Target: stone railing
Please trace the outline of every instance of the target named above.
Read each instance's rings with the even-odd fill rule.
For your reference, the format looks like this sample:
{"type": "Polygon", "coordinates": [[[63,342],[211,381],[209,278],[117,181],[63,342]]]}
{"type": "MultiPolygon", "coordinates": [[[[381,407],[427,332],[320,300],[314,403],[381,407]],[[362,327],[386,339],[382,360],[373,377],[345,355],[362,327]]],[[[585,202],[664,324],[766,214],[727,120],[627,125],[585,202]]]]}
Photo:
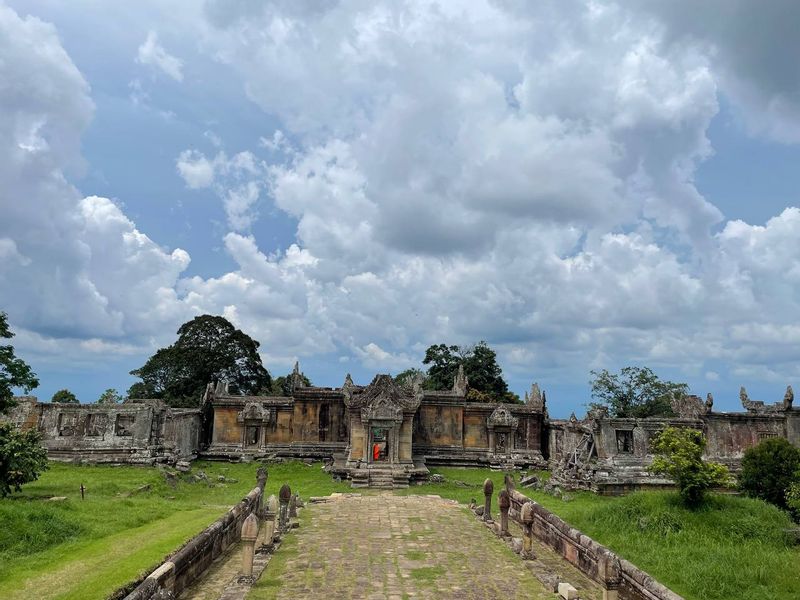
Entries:
{"type": "Polygon", "coordinates": [[[506,488],[508,501],[508,517],[522,528],[523,534],[527,539],[523,540],[523,549],[530,550],[532,537],[550,548],[590,578],[602,585],[604,600],[683,600],[681,596],[677,595],[630,562],[619,557],[612,551],[569,525],[560,518],[526,496],[514,489],[513,482],[506,478],[506,488]]]}
{"type": "Polygon", "coordinates": [[[132,591],[125,596],[123,600],[150,600],[156,598],[176,597],[206,571],[212,562],[234,544],[240,542],[243,523],[252,514],[260,512],[263,496],[263,484],[260,480],[258,485],[224,515],[170,556],[132,591]]]}

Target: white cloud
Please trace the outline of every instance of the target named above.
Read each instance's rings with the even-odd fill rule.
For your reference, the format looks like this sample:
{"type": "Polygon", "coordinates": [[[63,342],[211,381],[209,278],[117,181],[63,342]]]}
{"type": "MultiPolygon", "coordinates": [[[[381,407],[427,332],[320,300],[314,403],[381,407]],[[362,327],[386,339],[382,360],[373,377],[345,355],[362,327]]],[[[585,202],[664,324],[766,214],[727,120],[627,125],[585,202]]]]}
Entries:
{"type": "Polygon", "coordinates": [[[154,66],[173,79],[179,82],[183,81],[183,61],[176,57],[170,54],[159,44],[157,35],[154,31],[150,31],[145,40],[139,47],[137,53],[136,62],[140,64],[154,66]]]}

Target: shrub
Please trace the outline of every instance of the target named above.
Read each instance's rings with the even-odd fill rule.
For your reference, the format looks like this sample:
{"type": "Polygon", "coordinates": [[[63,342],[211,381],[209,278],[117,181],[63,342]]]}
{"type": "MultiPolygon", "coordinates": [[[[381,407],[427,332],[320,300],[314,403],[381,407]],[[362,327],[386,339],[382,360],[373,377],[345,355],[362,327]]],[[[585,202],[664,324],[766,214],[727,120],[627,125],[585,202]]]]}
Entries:
{"type": "Polygon", "coordinates": [[[739,479],[739,488],[749,496],[760,498],[784,509],[788,509],[787,498],[787,492],[794,479],[795,473],[800,467],[800,451],[784,438],[771,438],[763,441],[745,452],[742,462],[742,470],[739,479]]]}
{"type": "Polygon", "coordinates": [[[706,441],[702,433],[696,429],[667,427],[654,438],[652,447],[655,457],[650,469],[654,473],[667,475],[677,484],[683,504],[692,509],[703,503],[706,491],[712,487],[728,484],[729,476],[727,468],[717,463],[703,461],[702,456],[706,441]]]}

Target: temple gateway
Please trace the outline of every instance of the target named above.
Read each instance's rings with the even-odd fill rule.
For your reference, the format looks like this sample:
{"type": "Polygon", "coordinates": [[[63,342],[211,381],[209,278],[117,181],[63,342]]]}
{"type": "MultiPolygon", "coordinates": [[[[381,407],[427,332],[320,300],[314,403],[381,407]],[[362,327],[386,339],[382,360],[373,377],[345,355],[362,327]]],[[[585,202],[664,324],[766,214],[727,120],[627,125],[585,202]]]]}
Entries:
{"type": "Polygon", "coordinates": [[[228,395],[224,385],[209,386],[204,401],[213,412],[213,432],[205,455],[212,458],[230,458],[245,455],[333,459],[331,473],[353,480],[353,486],[408,485],[411,480],[427,478],[429,465],[484,465],[496,467],[545,466],[542,444],[544,438],[545,404],[541,395],[531,398],[523,405],[466,402],[468,382],[461,368],[454,380],[452,389],[445,391],[423,390],[420,380],[398,383],[389,375],[377,375],[368,386],[356,385],[348,374],[341,388],[304,387],[297,364],[292,376],[290,397],[228,395]]]}

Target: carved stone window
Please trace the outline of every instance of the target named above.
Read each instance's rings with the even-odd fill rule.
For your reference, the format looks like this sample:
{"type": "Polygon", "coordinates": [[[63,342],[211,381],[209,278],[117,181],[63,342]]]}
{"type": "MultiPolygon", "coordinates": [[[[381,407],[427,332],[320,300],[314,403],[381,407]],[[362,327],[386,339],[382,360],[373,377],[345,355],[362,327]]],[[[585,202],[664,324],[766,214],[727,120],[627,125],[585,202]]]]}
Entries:
{"type": "Polygon", "coordinates": [[[759,432],[758,433],[758,441],[762,441],[767,439],[776,438],[778,437],[777,433],[773,432],[761,431],[759,432]]]}
{"type": "Polygon", "coordinates": [[[134,415],[118,415],[115,424],[115,435],[119,437],[129,437],[133,435],[133,430],[135,419],[134,415]]]}
{"type": "Polygon", "coordinates": [[[616,430],[617,451],[620,453],[633,453],[634,449],[634,438],[632,430],[616,430]]]}
{"type": "Polygon", "coordinates": [[[60,413],[58,417],[58,426],[59,436],[68,437],[74,436],[77,423],[77,414],[71,413],[60,413]]]}
{"type": "Polygon", "coordinates": [[[86,428],[86,436],[100,436],[104,435],[108,419],[107,414],[98,413],[87,415],[86,428]]]}

